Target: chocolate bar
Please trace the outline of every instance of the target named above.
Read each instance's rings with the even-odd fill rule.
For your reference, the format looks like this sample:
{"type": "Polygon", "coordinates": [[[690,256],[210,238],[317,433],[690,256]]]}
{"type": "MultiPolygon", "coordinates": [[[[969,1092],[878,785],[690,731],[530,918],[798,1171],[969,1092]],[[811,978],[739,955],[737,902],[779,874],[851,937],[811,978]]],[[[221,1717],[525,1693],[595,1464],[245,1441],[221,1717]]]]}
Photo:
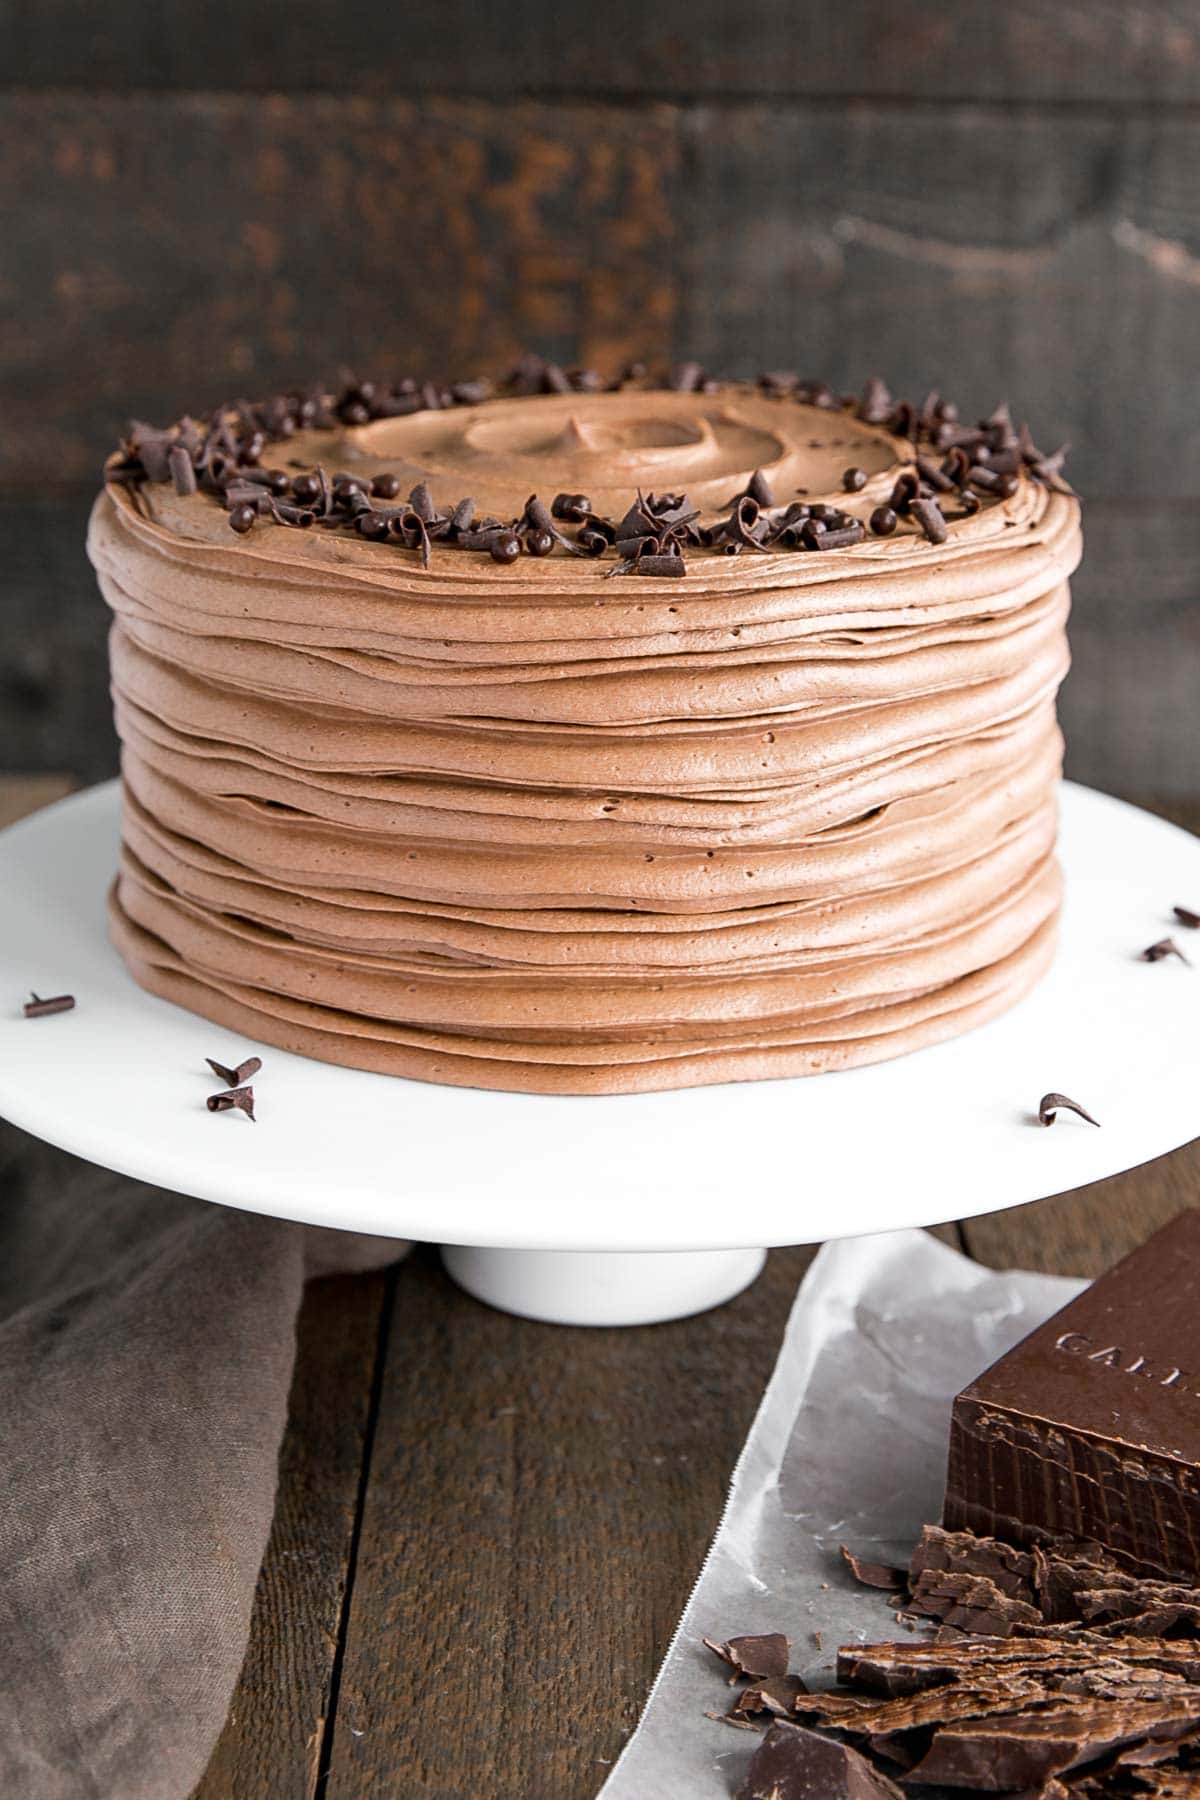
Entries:
{"type": "Polygon", "coordinates": [[[944,1525],[1026,1546],[1054,1537],[1097,1541],[1129,1568],[1190,1583],[1200,1582],[1200,1209],[1187,1209],[986,1371],[957,1397],[953,1409],[944,1513],[944,1525]]]}

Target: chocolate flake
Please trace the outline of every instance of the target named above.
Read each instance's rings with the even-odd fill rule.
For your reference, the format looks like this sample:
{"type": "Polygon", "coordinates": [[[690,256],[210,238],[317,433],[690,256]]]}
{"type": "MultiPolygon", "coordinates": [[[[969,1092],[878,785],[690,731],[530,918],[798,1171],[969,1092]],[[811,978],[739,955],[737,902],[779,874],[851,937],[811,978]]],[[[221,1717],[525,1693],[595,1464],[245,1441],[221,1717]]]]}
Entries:
{"type": "Polygon", "coordinates": [[[1173,938],[1167,937],[1151,945],[1141,952],[1141,959],[1148,962],[1157,962],[1173,956],[1189,967],[1190,963],[1173,938]]]}
{"type": "Polygon", "coordinates": [[[1058,1111],[1062,1109],[1070,1110],[1086,1121],[1098,1127],[1099,1123],[1083,1106],[1061,1093],[1049,1092],[1041,1098],[1038,1108],[1038,1119],[1043,1126],[1053,1125],[1058,1111]]]}
{"type": "Polygon", "coordinates": [[[746,1716],[767,1713],[780,1717],[793,1717],[798,1702],[809,1690],[798,1676],[786,1674],[755,1681],[740,1692],[730,1710],[732,1714],[746,1716]]]}
{"type": "Polygon", "coordinates": [[[783,1633],[749,1634],[735,1636],[724,1642],[703,1638],[703,1644],[732,1668],[736,1676],[766,1678],[785,1676],[788,1672],[789,1641],[783,1633]]]}
{"type": "Polygon", "coordinates": [[[860,1557],[843,1544],[839,1547],[841,1557],[857,1581],[863,1585],[895,1592],[906,1587],[906,1576],[904,1570],[860,1557]]]}
{"type": "Polygon", "coordinates": [[[1200,929],[1200,914],[1188,908],[1176,904],[1173,909],[1175,916],[1179,923],[1190,929],[1200,929]]]}
{"type": "Polygon", "coordinates": [[[206,1109],[213,1113],[236,1109],[243,1111],[251,1121],[255,1122],[254,1103],[254,1092],[252,1086],[239,1086],[230,1091],[211,1095],[206,1100],[206,1109]]]}
{"type": "Polygon", "coordinates": [[[262,1068],[262,1060],[256,1056],[251,1056],[235,1068],[230,1068],[209,1057],[205,1059],[216,1076],[230,1089],[240,1087],[262,1068]]]}
{"type": "Polygon", "coordinates": [[[31,1019],[55,1015],[73,1010],[76,1004],[75,996],[66,994],[43,998],[31,992],[30,1000],[24,1004],[23,1011],[25,1019],[31,1019]]]}

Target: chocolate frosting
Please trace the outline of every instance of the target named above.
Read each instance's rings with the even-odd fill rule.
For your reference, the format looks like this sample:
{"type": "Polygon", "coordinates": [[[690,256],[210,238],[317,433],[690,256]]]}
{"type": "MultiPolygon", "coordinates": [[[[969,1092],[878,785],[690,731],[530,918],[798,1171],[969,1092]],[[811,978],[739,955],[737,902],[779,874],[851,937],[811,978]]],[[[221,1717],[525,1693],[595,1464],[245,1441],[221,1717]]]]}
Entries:
{"type": "MultiPolygon", "coordinates": [[[[1066,669],[1067,580],[1081,552],[1077,501],[1022,474],[1015,494],[954,523],[937,547],[913,529],[830,552],[689,552],[686,579],[604,578],[607,565],[561,553],[507,564],[437,545],[427,570],[413,552],[344,533],[262,526],[236,537],[213,498],[112,480],[95,504],[88,548],[113,615],[112,674],[125,780],[124,849],[112,903],[112,934],[142,985],[249,1037],[352,1066],[470,1085],[554,1092],[618,1092],[809,1072],[881,1059],[964,1030],[1014,1002],[1048,965],[1059,903],[1054,793],[1061,755],[1054,696],[1066,669]]],[[[865,519],[887,496],[912,447],[853,417],[734,387],[710,395],[635,391],[506,399],[292,437],[286,460],[429,483],[440,506],[473,494],[481,513],[517,517],[530,493],[586,492],[595,510],[620,517],[639,488],[682,492],[714,519],[761,468],[778,502],[825,499],[865,519]],[[860,492],[841,492],[848,465],[868,475],[860,492]]]]}

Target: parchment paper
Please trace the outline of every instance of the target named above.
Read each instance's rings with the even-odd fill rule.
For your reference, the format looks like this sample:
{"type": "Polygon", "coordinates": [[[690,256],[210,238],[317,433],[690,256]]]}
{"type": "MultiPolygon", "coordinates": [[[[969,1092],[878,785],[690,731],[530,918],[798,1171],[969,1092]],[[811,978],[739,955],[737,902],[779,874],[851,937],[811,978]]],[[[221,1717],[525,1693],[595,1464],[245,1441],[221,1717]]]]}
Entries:
{"type": "Polygon", "coordinates": [[[799,1290],[772,1378],[733,1477],[727,1510],[634,1735],[602,1790],[603,1800],[729,1800],[760,1738],[703,1716],[730,1706],[727,1672],[700,1639],[779,1630],[792,1638],[792,1668],[816,1688],[831,1684],[837,1645],[903,1636],[885,1593],[855,1584],[840,1561],[841,1542],[880,1561],[905,1565],[921,1525],[940,1516],[951,1400],[967,1382],[1082,1289],[1083,1282],[1029,1273],[991,1273],[922,1232],[911,1231],[833,1243],[821,1249],[799,1290]]]}

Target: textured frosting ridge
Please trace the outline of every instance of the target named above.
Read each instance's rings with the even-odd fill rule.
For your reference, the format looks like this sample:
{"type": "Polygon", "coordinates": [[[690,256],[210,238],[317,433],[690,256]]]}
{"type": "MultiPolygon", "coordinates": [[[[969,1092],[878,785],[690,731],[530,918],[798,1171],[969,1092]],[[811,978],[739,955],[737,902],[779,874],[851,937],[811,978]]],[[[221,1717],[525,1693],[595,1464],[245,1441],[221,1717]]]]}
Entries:
{"type": "MultiPolygon", "coordinates": [[[[428,570],[412,552],[344,534],[265,527],[236,537],[211,497],[110,482],[93,511],[88,548],[114,619],[110,653],[125,786],[122,860],[111,909],[113,936],[141,984],[237,1032],[329,1061],[450,1083],[551,1092],[620,1092],[811,1072],[882,1059],[965,1030],[1013,1003],[1048,966],[1059,904],[1054,793],[1062,755],[1054,699],[1067,665],[1068,579],[1081,554],[1078,503],[1022,473],[1015,493],[953,523],[943,545],[910,530],[824,553],[689,553],[686,579],[606,578],[603,565],[562,553],[505,564],[436,546],[428,570]]],[[[686,492],[705,517],[716,517],[759,468],[782,503],[800,491],[865,516],[888,497],[912,446],[854,417],[734,387],[710,395],[642,391],[515,398],[295,436],[288,460],[429,483],[439,503],[474,495],[481,510],[514,517],[532,492],[586,491],[595,510],[622,514],[638,487],[686,492]],[[841,491],[848,464],[866,472],[861,492],[841,491]]]]}

